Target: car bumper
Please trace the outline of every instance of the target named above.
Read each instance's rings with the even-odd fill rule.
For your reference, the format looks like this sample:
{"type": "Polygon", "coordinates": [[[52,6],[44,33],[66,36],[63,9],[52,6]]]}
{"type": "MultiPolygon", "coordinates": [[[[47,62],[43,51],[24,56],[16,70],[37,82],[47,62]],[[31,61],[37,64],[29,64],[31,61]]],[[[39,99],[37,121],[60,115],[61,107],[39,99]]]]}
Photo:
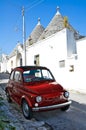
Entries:
{"type": "Polygon", "coordinates": [[[40,107],[36,107],[32,108],[32,111],[39,111],[43,110],[56,109],[69,105],[72,103],[71,99],[70,101],[60,104],[49,106],[40,107]]]}

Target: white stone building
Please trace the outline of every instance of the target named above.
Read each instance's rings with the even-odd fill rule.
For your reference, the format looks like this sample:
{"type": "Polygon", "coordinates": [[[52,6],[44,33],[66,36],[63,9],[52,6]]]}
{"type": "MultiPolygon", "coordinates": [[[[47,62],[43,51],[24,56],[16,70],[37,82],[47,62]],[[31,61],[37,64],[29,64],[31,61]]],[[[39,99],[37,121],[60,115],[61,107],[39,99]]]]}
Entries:
{"type": "Polygon", "coordinates": [[[7,71],[10,72],[11,72],[12,69],[18,66],[22,65],[22,61],[23,57],[22,59],[23,55],[23,45],[19,43],[18,43],[16,47],[15,47],[11,53],[8,58],[7,67],[7,71]]]}
{"type": "Polygon", "coordinates": [[[7,69],[8,57],[6,54],[2,54],[0,58],[0,72],[7,72],[7,69]]]}
{"type": "MultiPolygon", "coordinates": [[[[44,27],[41,25],[40,20],[39,18],[36,26],[26,41],[25,45],[26,47],[26,65],[39,65],[48,67],[53,73],[57,81],[58,82],[62,84],[65,88],[80,91],[86,92],[86,88],[85,77],[86,69],[85,67],[86,63],[85,59],[86,47],[85,41],[86,43],[86,37],[81,36],[69,23],[66,17],[64,17],[60,14],[59,9],[60,8],[57,8],[57,12],[48,25],[44,30],[44,27]]],[[[6,66],[7,66],[6,70],[10,72],[13,67],[24,65],[24,45],[20,44],[18,44],[14,49],[12,53],[9,56],[9,58],[6,66]]]]}

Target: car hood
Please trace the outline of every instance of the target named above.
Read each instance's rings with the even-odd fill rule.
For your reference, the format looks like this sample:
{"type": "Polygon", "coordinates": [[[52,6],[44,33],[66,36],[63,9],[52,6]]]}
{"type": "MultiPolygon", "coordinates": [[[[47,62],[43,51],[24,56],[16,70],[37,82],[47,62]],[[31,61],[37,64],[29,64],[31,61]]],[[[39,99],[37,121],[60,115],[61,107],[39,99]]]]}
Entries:
{"type": "Polygon", "coordinates": [[[47,82],[38,83],[36,82],[32,84],[29,86],[27,86],[29,90],[33,93],[40,95],[52,93],[59,92],[63,91],[63,87],[61,85],[56,82],[52,82],[46,81],[47,82]]]}

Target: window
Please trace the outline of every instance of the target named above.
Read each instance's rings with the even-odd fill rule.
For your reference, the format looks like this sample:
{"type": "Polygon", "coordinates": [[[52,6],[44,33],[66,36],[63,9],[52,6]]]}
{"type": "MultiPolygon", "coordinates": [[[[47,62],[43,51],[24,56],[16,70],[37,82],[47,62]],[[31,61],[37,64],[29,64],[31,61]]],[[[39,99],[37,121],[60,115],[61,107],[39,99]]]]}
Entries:
{"type": "Polygon", "coordinates": [[[20,58],[20,66],[22,66],[22,58],[20,58]]]}
{"type": "Polygon", "coordinates": [[[15,71],[14,80],[18,82],[21,81],[22,81],[22,77],[20,72],[19,71],[15,71]]]}
{"type": "Polygon", "coordinates": [[[10,79],[13,80],[14,75],[14,71],[13,70],[10,76],[10,79]]]}
{"type": "Polygon", "coordinates": [[[52,77],[49,71],[45,70],[42,70],[43,77],[47,79],[52,79],[52,77]]]}
{"type": "Polygon", "coordinates": [[[50,71],[46,69],[42,69],[36,68],[38,69],[33,69],[26,71],[23,72],[24,82],[38,81],[41,81],[44,80],[42,81],[47,80],[54,80],[54,78],[50,71]]]}
{"type": "Polygon", "coordinates": [[[39,65],[40,65],[39,55],[35,55],[34,58],[34,64],[38,66],[39,65]]]}
{"type": "Polygon", "coordinates": [[[74,65],[70,65],[69,67],[69,71],[72,72],[74,71],[74,65]]]}
{"type": "Polygon", "coordinates": [[[61,60],[60,62],[59,60],[59,67],[61,68],[65,67],[65,60],[61,60]]]}
{"type": "Polygon", "coordinates": [[[13,61],[11,61],[11,69],[13,66],[13,61]]]}

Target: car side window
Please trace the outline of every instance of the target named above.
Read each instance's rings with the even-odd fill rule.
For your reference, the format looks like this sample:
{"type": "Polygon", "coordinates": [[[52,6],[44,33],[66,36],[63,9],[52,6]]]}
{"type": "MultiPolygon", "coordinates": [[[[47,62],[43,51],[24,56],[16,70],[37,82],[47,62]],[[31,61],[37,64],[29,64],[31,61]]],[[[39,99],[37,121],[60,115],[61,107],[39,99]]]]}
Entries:
{"type": "Polygon", "coordinates": [[[10,76],[10,80],[13,80],[14,78],[14,72],[13,70],[10,76]]]}
{"type": "Polygon", "coordinates": [[[42,74],[44,78],[48,79],[52,79],[52,77],[49,71],[45,70],[42,70],[42,74]]]}
{"type": "Polygon", "coordinates": [[[21,82],[22,81],[22,77],[20,72],[19,71],[15,71],[14,80],[17,82],[21,82]]]}

